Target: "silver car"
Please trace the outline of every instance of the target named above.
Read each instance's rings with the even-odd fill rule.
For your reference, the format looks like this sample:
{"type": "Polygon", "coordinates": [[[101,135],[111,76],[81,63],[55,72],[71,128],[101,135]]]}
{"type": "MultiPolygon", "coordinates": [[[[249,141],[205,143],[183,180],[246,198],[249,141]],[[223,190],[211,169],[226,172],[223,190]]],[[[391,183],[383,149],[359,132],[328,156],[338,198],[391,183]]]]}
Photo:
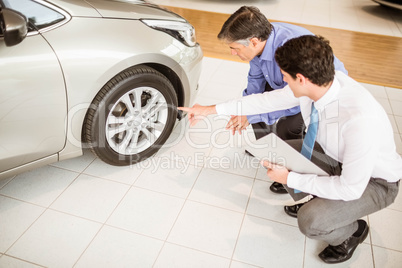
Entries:
{"type": "Polygon", "coordinates": [[[194,28],[182,17],[145,1],[116,0],[0,0],[0,178],[8,177],[18,173],[54,162],[82,155],[83,148],[89,147],[101,160],[113,165],[129,165],[140,161],[152,155],[165,143],[180,115],[175,107],[190,105],[195,95],[201,70],[202,50],[196,41],[194,28]]]}

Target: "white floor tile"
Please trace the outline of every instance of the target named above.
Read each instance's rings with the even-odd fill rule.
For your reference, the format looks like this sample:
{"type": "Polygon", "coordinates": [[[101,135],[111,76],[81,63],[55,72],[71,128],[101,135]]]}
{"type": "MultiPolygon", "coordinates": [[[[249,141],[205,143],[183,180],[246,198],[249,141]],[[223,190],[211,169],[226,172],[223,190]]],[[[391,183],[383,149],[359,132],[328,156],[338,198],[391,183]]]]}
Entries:
{"type": "Polygon", "coordinates": [[[57,198],[78,175],[77,173],[49,166],[45,166],[45,167],[37,169],[21,174],[17,176],[0,190],[0,194],[18,199],[42,206],[47,207],[57,198]]]}
{"type": "Polygon", "coordinates": [[[166,146],[162,147],[156,155],[156,157],[177,159],[179,161],[202,167],[209,155],[211,150],[210,143],[205,141],[205,140],[194,137],[190,139],[185,139],[187,138],[183,137],[179,141],[171,144],[167,144],[166,146]]]}
{"type": "Polygon", "coordinates": [[[96,156],[88,149],[84,149],[83,151],[83,155],[79,157],[69,159],[58,162],[51,164],[51,166],[59,167],[62,168],[78,172],[82,172],[86,167],[96,159],[96,156]]]}
{"type": "Polygon", "coordinates": [[[202,90],[200,90],[199,95],[205,97],[211,97],[218,100],[222,101],[226,101],[232,99],[240,97],[244,88],[243,83],[241,84],[234,85],[230,85],[226,82],[215,82],[210,80],[202,90]]]}
{"type": "Polygon", "coordinates": [[[258,266],[256,266],[249,264],[244,263],[237,261],[232,261],[231,264],[230,268],[258,268],[258,266]]]}
{"type": "Polygon", "coordinates": [[[335,6],[331,7],[330,14],[330,25],[328,25],[332,28],[341,29],[345,30],[358,31],[360,30],[359,22],[354,9],[349,7],[344,7],[333,5],[335,6]]]}
{"type": "Polygon", "coordinates": [[[305,238],[300,232],[298,228],[287,225],[274,222],[251,216],[246,216],[244,220],[233,258],[235,260],[258,266],[267,267],[303,267],[304,244],[305,238]]]}
{"type": "Polygon", "coordinates": [[[196,182],[188,198],[188,199],[199,202],[219,207],[244,213],[246,208],[253,183],[253,179],[210,169],[203,169],[196,182]]]}
{"type": "Polygon", "coordinates": [[[307,6],[304,10],[303,14],[302,14],[300,22],[304,24],[310,25],[314,25],[321,24],[321,26],[328,27],[331,25],[330,18],[330,13],[328,8],[325,10],[318,10],[317,12],[316,8],[311,9],[313,8],[307,6]]]}
{"type": "Polygon", "coordinates": [[[394,114],[392,109],[391,106],[389,99],[381,98],[377,98],[377,100],[382,106],[386,112],[388,114],[392,114],[390,115],[394,114]]]}
{"type": "MultiPolygon", "coordinates": [[[[351,268],[359,268],[363,267],[368,268],[373,267],[373,260],[371,248],[369,244],[363,243],[358,246],[353,255],[351,259],[343,263],[337,264],[331,264],[331,267],[338,268],[350,267],[351,268]]],[[[306,238],[306,245],[304,267],[313,268],[323,267],[328,267],[328,264],[324,263],[317,255],[328,245],[324,242],[310,239],[306,238]]],[[[368,239],[364,240],[368,242],[368,239]]]]}
{"type": "Polygon", "coordinates": [[[75,267],[81,267],[85,268],[90,267],[104,268],[115,267],[152,267],[163,245],[163,241],[139,235],[111,227],[104,226],[80,259],[75,267]]]}
{"type": "Polygon", "coordinates": [[[80,175],[63,193],[51,206],[52,209],[60,211],[77,216],[104,223],[113,211],[129,189],[130,186],[86,175],[80,175]]]}
{"type": "Polygon", "coordinates": [[[246,154],[245,151],[246,147],[251,143],[251,135],[254,135],[252,131],[243,131],[242,135],[237,134],[232,135],[227,131],[221,133],[210,154],[210,158],[206,161],[205,166],[207,168],[218,169],[218,170],[234,174],[255,178],[256,173],[260,165],[259,160],[246,154]]]}
{"type": "MultiPolygon", "coordinates": [[[[203,60],[202,65],[202,69],[199,80],[198,85],[199,83],[198,93],[202,91],[205,86],[207,85],[210,80],[212,76],[216,71],[219,66],[223,61],[218,59],[208,57],[204,57],[203,60]]],[[[198,96],[200,94],[197,94],[197,98],[198,96]]]]}
{"type": "Polygon", "coordinates": [[[363,87],[369,91],[375,98],[383,98],[387,99],[388,98],[387,91],[386,91],[384,86],[375,85],[364,83],[360,83],[363,87]]]}
{"type": "Polygon", "coordinates": [[[99,159],[97,159],[87,167],[83,173],[94,176],[115,181],[118,182],[127,184],[132,185],[141,173],[142,169],[138,165],[124,166],[122,167],[118,166],[114,166],[107,164],[99,159]]]}
{"type": "Polygon", "coordinates": [[[217,115],[211,115],[206,117],[201,120],[194,126],[190,126],[186,119],[187,124],[181,124],[182,127],[185,128],[182,132],[183,138],[185,138],[189,144],[193,143],[196,144],[201,142],[201,144],[207,144],[214,147],[216,143],[217,143],[221,133],[229,132],[224,129],[231,116],[217,115]]]}
{"type": "MultiPolygon", "coordinates": [[[[264,4],[260,5],[259,4],[258,7],[263,14],[264,14],[271,22],[274,18],[278,13],[278,11],[277,10],[280,3],[279,1],[263,1],[264,4]]],[[[257,6],[257,5],[253,5],[256,6],[257,6]]]]}
{"type": "Polygon", "coordinates": [[[0,189],[4,187],[6,185],[13,179],[14,179],[14,175],[13,177],[5,178],[0,180],[0,189]]]}
{"type": "Polygon", "coordinates": [[[271,183],[263,181],[256,180],[254,184],[249,203],[247,210],[247,215],[255,216],[274,221],[291,225],[297,227],[297,219],[289,216],[284,212],[284,205],[291,205],[295,204],[295,203],[289,194],[276,194],[269,190],[271,183]]]}
{"type": "Polygon", "coordinates": [[[172,132],[167,140],[161,148],[154,156],[158,155],[162,151],[166,151],[170,148],[178,144],[184,138],[185,132],[189,127],[189,124],[187,119],[185,117],[184,119],[178,122],[175,126],[172,132]]]}
{"type": "Polygon", "coordinates": [[[390,103],[392,108],[393,114],[396,116],[400,116],[401,118],[402,114],[402,101],[398,101],[390,99],[390,103]]]}
{"type": "Polygon", "coordinates": [[[402,89],[396,88],[387,87],[385,88],[388,96],[391,100],[400,101],[402,101],[402,89]]]}
{"type": "Polygon", "coordinates": [[[156,268],[174,267],[177,268],[189,268],[187,267],[196,268],[212,267],[221,268],[219,267],[225,268],[229,267],[230,259],[225,258],[195,250],[172,244],[166,243],[163,248],[158,258],[158,259],[153,267],[156,268]]]}
{"type": "Polygon", "coordinates": [[[400,224],[402,221],[402,212],[386,208],[369,216],[371,231],[371,236],[373,245],[399,251],[402,251],[402,241],[400,235],[400,224]],[[384,224],[384,219],[386,219],[386,227],[384,224]]]}
{"type": "Polygon", "coordinates": [[[36,264],[26,262],[18,259],[7,256],[1,256],[0,254],[0,267],[5,267],[26,268],[38,268],[43,266],[34,265],[36,264]]]}
{"type": "Polygon", "coordinates": [[[166,239],[166,238],[174,223],[183,205],[184,201],[185,200],[163,194],[137,188],[131,188],[125,197],[117,208],[107,222],[107,224],[140,234],[153,237],[159,239],[166,239]]]}
{"type": "Polygon", "coordinates": [[[8,248],[14,243],[43,212],[45,209],[37,206],[6,197],[0,196],[0,213],[1,217],[0,224],[0,252],[5,253],[8,248]]]}
{"type": "Polygon", "coordinates": [[[398,251],[391,250],[375,246],[373,246],[374,262],[376,267],[396,268],[400,268],[402,263],[402,252],[398,251]]]}
{"type": "Polygon", "coordinates": [[[395,121],[397,126],[397,129],[400,134],[402,134],[402,116],[394,116],[395,121]]]}
{"type": "Polygon", "coordinates": [[[269,17],[267,18],[270,20],[277,20],[285,22],[295,23],[300,22],[302,21],[303,11],[302,7],[301,9],[297,1],[279,1],[278,5],[276,8],[275,13],[271,13],[269,17]],[[297,6],[300,8],[295,8],[295,6],[297,6]]]}
{"type": "MultiPolygon", "coordinates": [[[[216,71],[211,77],[209,83],[214,84],[224,84],[232,87],[234,89],[226,92],[235,97],[241,96],[240,92],[241,93],[244,89],[243,84],[244,86],[247,82],[248,69],[249,64],[244,63],[232,62],[228,61],[224,61],[220,65],[216,71]]],[[[217,92],[221,90],[220,88],[216,88],[217,92]]],[[[211,97],[215,96],[212,93],[211,97]]],[[[229,52],[229,46],[228,49],[229,52]]]]}
{"type": "MultiPolygon", "coordinates": [[[[230,73],[236,75],[242,80],[244,80],[244,82],[247,82],[247,77],[250,67],[249,63],[245,62],[239,62],[224,60],[223,59],[219,67],[222,70],[229,70],[230,73]]],[[[228,50],[229,52],[229,48],[228,46],[228,50]]]]}
{"type": "Polygon", "coordinates": [[[195,100],[196,105],[197,104],[204,105],[212,105],[217,104],[223,102],[220,100],[212,98],[214,97],[208,96],[202,96],[198,94],[195,100]]]}
{"type": "Polygon", "coordinates": [[[392,127],[394,134],[395,136],[395,134],[399,136],[399,131],[398,126],[396,122],[395,117],[394,115],[389,115],[388,113],[388,117],[392,126],[392,127]]]}
{"type": "Polygon", "coordinates": [[[175,196],[182,198],[186,198],[190,192],[201,170],[202,169],[180,161],[173,161],[169,158],[153,158],[155,164],[151,164],[141,175],[134,185],[143,188],[175,196]]]}
{"type": "Polygon", "coordinates": [[[49,267],[72,267],[98,231],[102,225],[96,223],[58,212],[49,210],[45,212],[13,246],[6,254],[41,265],[49,267]]]}
{"type": "Polygon", "coordinates": [[[167,241],[176,244],[228,258],[232,256],[242,221],[243,214],[190,201],[187,201],[169,236],[167,241]]]}
{"type": "Polygon", "coordinates": [[[219,64],[215,63],[216,67],[211,67],[211,70],[207,70],[201,74],[203,87],[200,90],[198,95],[202,97],[207,97],[220,100],[225,100],[233,98],[239,97],[244,89],[247,82],[248,64],[235,62],[227,61],[220,60],[219,64]]]}

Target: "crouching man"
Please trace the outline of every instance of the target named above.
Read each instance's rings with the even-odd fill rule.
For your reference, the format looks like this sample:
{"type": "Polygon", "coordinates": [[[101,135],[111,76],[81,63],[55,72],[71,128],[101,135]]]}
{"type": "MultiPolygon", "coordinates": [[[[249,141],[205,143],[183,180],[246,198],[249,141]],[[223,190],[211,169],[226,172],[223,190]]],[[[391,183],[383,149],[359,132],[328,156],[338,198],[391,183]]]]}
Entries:
{"type": "Polygon", "coordinates": [[[333,51],[328,41],[321,37],[306,35],[289,40],[276,50],[275,58],[288,85],[282,89],[248,96],[220,104],[209,106],[196,105],[191,108],[179,108],[188,113],[191,125],[196,124],[198,117],[216,113],[228,115],[252,115],[287,109],[299,105],[304,122],[308,128],[304,140],[292,140],[288,143],[328,173],[330,176],[319,176],[315,174],[299,174],[268,162],[263,163],[268,170],[267,175],[276,182],[283,183],[291,196],[296,200],[308,195],[315,197],[294,211],[297,218],[300,231],[310,238],[325,241],[329,245],[318,255],[325,263],[339,263],[350,259],[358,245],[366,239],[369,229],[367,223],[360,218],[385,208],[395,201],[399,187],[399,181],[402,177],[402,160],[396,151],[392,128],[386,113],[380,104],[358,83],[340,71],[335,72],[333,51]]]}

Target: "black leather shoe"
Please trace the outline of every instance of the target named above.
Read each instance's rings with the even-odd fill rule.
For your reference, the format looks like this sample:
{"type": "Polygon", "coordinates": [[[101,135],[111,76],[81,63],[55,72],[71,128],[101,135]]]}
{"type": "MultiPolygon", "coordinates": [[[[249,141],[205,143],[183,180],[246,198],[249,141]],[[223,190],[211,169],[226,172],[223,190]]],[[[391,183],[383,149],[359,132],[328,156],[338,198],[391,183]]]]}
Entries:
{"type": "Polygon", "coordinates": [[[297,218],[297,214],[299,209],[305,204],[308,202],[304,202],[306,203],[302,203],[296,204],[292,206],[284,206],[284,209],[285,213],[292,217],[297,218]]]}
{"type": "Polygon", "coordinates": [[[288,191],[284,188],[283,184],[277,182],[273,182],[270,187],[270,190],[275,193],[280,194],[286,194],[287,192],[288,191]]]}
{"type": "Polygon", "coordinates": [[[330,245],[323,250],[318,256],[325,262],[331,264],[344,262],[350,259],[358,245],[363,242],[366,238],[368,234],[369,230],[367,223],[363,220],[358,220],[359,226],[362,226],[363,231],[361,231],[359,235],[354,234],[347,239],[339,245],[335,246],[330,245]]]}

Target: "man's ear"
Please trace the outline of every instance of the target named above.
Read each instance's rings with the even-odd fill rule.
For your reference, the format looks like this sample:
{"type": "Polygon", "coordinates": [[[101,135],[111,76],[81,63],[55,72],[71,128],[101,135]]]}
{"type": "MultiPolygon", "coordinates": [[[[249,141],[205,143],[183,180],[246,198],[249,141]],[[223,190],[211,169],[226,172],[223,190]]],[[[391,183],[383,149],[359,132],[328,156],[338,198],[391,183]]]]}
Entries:
{"type": "Polygon", "coordinates": [[[299,73],[296,74],[296,79],[299,83],[303,85],[307,82],[307,78],[306,77],[299,73]]]}
{"type": "Polygon", "coordinates": [[[261,41],[256,37],[254,37],[250,39],[250,43],[254,46],[252,47],[256,47],[261,41]]]}

